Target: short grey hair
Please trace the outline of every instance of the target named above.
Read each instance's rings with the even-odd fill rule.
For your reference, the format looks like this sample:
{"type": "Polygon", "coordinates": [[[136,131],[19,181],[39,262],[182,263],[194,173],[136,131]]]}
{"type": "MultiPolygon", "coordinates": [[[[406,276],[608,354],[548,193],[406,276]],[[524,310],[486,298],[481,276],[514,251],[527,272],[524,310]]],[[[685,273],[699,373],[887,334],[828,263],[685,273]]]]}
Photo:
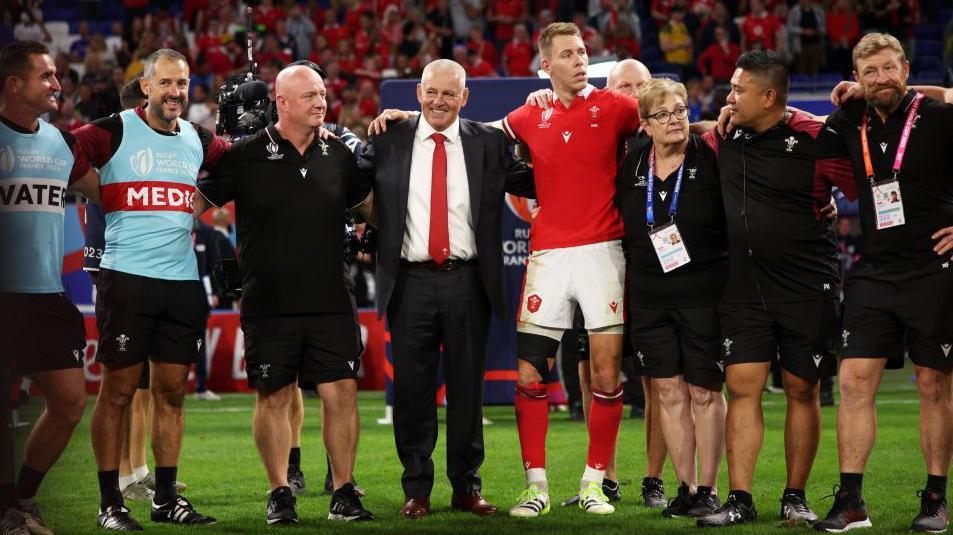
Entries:
{"type": "Polygon", "coordinates": [[[167,48],[162,48],[150,54],[144,61],[144,66],[143,77],[147,79],[151,79],[154,73],[156,63],[161,59],[178,60],[185,62],[188,66],[188,59],[182,54],[175,50],[167,48]]]}
{"type": "Polygon", "coordinates": [[[455,61],[448,59],[436,59],[427,64],[424,68],[421,77],[421,81],[436,72],[452,73],[454,75],[459,79],[462,87],[466,87],[466,71],[460,64],[455,61]]]}

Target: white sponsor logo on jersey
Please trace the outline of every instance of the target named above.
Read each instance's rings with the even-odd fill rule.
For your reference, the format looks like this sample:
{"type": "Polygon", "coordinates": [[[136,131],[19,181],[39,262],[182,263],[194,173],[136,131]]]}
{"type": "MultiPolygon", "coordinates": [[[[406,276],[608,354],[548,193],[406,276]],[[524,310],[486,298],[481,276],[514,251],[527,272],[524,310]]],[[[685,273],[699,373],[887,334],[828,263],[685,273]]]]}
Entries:
{"type": "Polygon", "coordinates": [[[146,148],[138,151],[130,157],[130,165],[136,175],[143,177],[148,176],[152,171],[154,163],[154,156],[151,148],[146,148]]]}

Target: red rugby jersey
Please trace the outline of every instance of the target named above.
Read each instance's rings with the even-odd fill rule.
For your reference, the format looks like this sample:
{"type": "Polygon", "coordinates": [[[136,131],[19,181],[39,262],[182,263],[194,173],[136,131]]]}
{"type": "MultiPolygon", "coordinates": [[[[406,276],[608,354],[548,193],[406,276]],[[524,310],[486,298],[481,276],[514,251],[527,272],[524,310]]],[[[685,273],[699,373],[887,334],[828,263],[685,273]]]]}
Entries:
{"type": "Polygon", "coordinates": [[[503,121],[504,130],[510,137],[528,145],[533,163],[537,195],[540,211],[532,223],[530,249],[535,250],[570,247],[619,239],[624,235],[621,217],[613,201],[617,168],[622,156],[626,136],[635,133],[640,125],[637,99],[589,85],[577,96],[568,108],[558,100],[547,110],[525,104],[508,114],[503,121]]]}

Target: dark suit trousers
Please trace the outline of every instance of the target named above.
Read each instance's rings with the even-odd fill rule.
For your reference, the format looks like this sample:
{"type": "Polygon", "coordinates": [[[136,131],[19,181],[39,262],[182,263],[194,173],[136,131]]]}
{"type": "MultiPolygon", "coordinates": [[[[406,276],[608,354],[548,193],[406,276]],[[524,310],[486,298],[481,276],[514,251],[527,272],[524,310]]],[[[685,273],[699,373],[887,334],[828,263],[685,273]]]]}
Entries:
{"type": "Polygon", "coordinates": [[[441,343],[444,349],[443,372],[446,388],[447,475],[456,494],[482,489],[478,470],[484,458],[482,410],[485,355],[490,316],[490,308],[480,277],[478,265],[464,266],[452,272],[438,272],[401,265],[399,270],[393,295],[387,310],[394,366],[394,427],[397,452],[403,467],[402,485],[406,496],[417,497],[430,496],[435,473],[432,456],[436,444],[438,429],[436,398],[438,367],[441,343]]]}

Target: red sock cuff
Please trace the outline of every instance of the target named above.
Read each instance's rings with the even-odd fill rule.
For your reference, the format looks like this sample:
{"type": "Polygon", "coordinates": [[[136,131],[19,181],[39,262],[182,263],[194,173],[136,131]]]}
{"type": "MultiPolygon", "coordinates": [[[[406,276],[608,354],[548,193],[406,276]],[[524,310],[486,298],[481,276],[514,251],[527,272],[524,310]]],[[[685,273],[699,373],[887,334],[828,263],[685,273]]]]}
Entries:
{"type": "Polygon", "coordinates": [[[592,398],[593,402],[604,406],[610,406],[621,405],[623,400],[623,390],[621,385],[611,392],[606,392],[594,389],[592,391],[592,398]]]}
{"type": "Polygon", "coordinates": [[[525,385],[516,384],[516,391],[517,395],[532,400],[548,400],[548,391],[545,385],[538,382],[525,385]]]}

